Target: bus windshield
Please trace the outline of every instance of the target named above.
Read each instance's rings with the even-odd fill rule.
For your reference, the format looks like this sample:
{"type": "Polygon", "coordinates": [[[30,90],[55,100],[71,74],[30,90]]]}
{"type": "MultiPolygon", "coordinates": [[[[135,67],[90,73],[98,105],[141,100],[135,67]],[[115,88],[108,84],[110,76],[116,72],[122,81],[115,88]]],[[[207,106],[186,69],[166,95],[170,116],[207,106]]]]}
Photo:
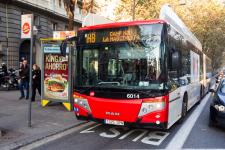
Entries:
{"type": "MultiPolygon", "coordinates": [[[[81,46],[78,52],[78,68],[77,75],[76,86],[83,87],[88,87],[95,86],[107,88],[113,88],[136,89],[164,89],[165,78],[163,62],[164,61],[163,57],[164,53],[163,43],[161,39],[162,31],[162,24],[154,24],[150,25],[141,25],[137,26],[138,30],[138,35],[139,40],[134,39],[129,41],[112,42],[93,44],[88,44],[81,46]]],[[[103,31],[99,31],[100,33],[105,32],[103,31]]]]}

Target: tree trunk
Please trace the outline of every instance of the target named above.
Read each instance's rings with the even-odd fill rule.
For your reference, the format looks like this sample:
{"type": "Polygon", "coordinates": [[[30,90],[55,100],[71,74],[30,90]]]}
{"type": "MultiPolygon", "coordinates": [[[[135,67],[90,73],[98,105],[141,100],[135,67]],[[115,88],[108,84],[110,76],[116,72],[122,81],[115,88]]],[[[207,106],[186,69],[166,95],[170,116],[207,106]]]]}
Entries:
{"type": "Polygon", "coordinates": [[[74,30],[74,12],[71,12],[71,10],[68,14],[68,19],[69,17],[68,22],[68,30],[70,31],[74,30]]]}

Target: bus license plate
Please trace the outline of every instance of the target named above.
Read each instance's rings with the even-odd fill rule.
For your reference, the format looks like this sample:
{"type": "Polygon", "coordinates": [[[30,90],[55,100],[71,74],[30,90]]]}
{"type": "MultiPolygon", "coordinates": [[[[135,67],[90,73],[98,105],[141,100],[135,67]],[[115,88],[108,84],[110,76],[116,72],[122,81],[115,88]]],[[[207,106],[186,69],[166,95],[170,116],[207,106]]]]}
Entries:
{"type": "Polygon", "coordinates": [[[105,119],[105,124],[118,125],[119,125],[123,126],[124,125],[124,121],[111,120],[105,119]]]}

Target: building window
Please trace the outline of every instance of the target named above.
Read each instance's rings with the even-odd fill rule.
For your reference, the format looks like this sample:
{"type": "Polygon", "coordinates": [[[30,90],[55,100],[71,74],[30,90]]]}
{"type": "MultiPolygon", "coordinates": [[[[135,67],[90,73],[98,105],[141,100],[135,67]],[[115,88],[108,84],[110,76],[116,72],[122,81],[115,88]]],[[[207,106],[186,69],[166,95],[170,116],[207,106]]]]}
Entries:
{"type": "Polygon", "coordinates": [[[52,23],[52,30],[55,31],[57,30],[57,23],[53,22],[52,23]]]}
{"type": "Polygon", "coordinates": [[[63,0],[59,1],[61,0],[54,0],[55,4],[55,6],[60,7],[61,9],[63,2],[63,0]]]}
{"type": "Polygon", "coordinates": [[[35,26],[39,26],[40,24],[40,17],[38,16],[34,16],[34,24],[35,26]]]}
{"type": "Polygon", "coordinates": [[[78,7],[79,14],[82,14],[82,9],[78,7]]]}
{"type": "Polygon", "coordinates": [[[68,29],[68,25],[65,25],[65,31],[69,30],[68,29]]]}

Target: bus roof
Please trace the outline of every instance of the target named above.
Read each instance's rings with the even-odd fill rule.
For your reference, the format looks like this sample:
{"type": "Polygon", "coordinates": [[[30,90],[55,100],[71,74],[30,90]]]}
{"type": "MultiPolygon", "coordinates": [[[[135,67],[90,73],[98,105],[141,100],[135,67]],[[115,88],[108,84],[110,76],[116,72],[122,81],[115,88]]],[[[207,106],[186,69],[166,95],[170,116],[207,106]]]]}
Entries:
{"type": "Polygon", "coordinates": [[[200,42],[196,37],[188,28],[178,16],[172,9],[168,4],[166,4],[161,8],[160,15],[160,19],[161,19],[165,20],[168,24],[172,25],[178,32],[184,36],[186,40],[187,40],[200,50],[202,51],[202,46],[200,42]]]}
{"type": "Polygon", "coordinates": [[[155,19],[155,20],[139,21],[123,22],[118,22],[112,23],[102,24],[91,26],[84,27],[79,29],[79,31],[88,30],[102,29],[109,28],[121,27],[126,26],[132,26],[146,24],[153,24],[162,23],[160,24],[166,23],[166,21],[159,19],[155,19]]]}

